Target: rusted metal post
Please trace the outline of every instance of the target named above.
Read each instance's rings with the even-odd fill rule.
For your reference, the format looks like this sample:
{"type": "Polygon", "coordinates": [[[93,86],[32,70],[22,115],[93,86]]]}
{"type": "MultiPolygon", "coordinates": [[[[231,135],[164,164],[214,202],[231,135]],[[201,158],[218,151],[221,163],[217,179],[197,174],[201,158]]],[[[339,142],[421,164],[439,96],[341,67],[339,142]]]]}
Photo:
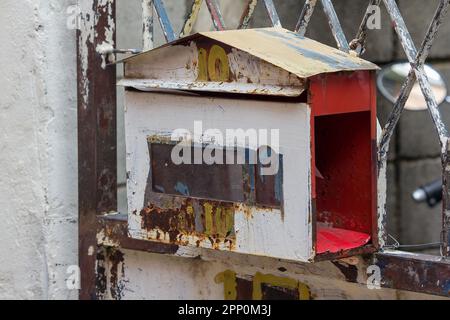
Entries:
{"type": "Polygon", "coordinates": [[[339,49],[345,52],[349,52],[350,48],[336,13],[331,0],[321,0],[324,12],[327,17],[330,27],[339,49]]]}
{"type": "Polygon", "coordinates": [[[164,35],[167,42],[171,42],[177,39],[177,37],[170,22],[170,21],[164,6],[162,2],[162,0],[153,0],[154,7],[157,15],[164,35]]]}
{"type": "Polygon", "coordinates": [[[258,2],[258,0],[248,0],[247,6],[246,7],[240,19],[239,26],[238,24],[238,29],[247,29],[251,18],[253,14],[255,9],[258,2]]]}
{"type": "Polygon", "coordinates": [[[226,29],[225,23],[219,6],[217,2],[217,0],[206,0],[206,4],[210,13],[215,29],[219,31],[222,31],[226,29]]]}
{"type": "Polygon", "coordinates": [[[264,4],[268,13],[270,19],[273,27],[282,27],[282,25],[279,17],[274,4],[273,1],[274,0],[264,0],[264,4]]]}
{"type": "Polygon", "coordinates": [[[295,33],[296,31],[299,35],[304,36],[306,32],[308,25],[317,3],[317,0],[307,0],[305,3],[301,13],[299,19],[295,28],[295,33]]]}
{"type": "Polygon", "coordinates": [[[115,40],[115,0],[79,0],[82,24],[77,32],[78,120],[78,139],[79,211],[79,263],[81,270],[81,284],[80,299],[98,299],[99,295],[96,289],[96,255],[102,251],[97,245],[96,233],[97,229],[97,215],[107,212],[117,211],[117,170],[116,139],[116,69],[112,67],[103,68],[105,56],[98,53],[95,48],[105,43],[114,48],[115,40]]]}
{"type": "Polygon", "coordinates": [[[180,34],[180,38],[186,36],[190,34],[196,21],[197,21],[198,16],[203,0],[194,0],[189,14],[186,18],[183,28],[180,34]]]}
{"type": "Polygon", "coordinates": [[[148,50],[153,48],[154,44],[154,30],[153,7],[153,0],[142,0],[142,8],[143,30],[143,50],[148,50]]]}

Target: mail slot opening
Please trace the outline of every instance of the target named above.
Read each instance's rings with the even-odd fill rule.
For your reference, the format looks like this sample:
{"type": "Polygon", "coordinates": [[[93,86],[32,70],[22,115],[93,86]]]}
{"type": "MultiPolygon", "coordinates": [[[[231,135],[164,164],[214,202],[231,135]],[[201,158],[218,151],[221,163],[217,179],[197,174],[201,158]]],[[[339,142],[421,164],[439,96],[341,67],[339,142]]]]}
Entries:
{"type": "Polygon", "coordinates": [[[329,253],[336,253],[361,247],[371,242],[372,218],[374,211],[372,185],[373,187],[372,175],[371,116],[370,112],[355,112],[350,113],[315,117],[314,127],[315,133],[315,180],[317,217],[316,234],[316,250],[318,254],[329,253]]]}
{"type": "Polygon", "coordinates": [[[203,145],[189,146],[179,151],[187,161],[178,164],[173,158],[173,152],[177,145],[170,143],[154,143],[149,140],[149,150],[151,157],[151,166],[150,177],[152,192],[169,195],[208,200],[246,204],[253,207],[260,207],[281,208],[282,194],[282,157],[270,148],[255,151],[247,148],[227,148],[203,145]],[[267,161],[261,161],[260,155],[272,156],[278,160],[275,173],[269,175],[262,169],[267,167],[267,161]],[[206,162],[203,156],[205,152],[212,153],[215,157],[214,163],[206,162]]]}

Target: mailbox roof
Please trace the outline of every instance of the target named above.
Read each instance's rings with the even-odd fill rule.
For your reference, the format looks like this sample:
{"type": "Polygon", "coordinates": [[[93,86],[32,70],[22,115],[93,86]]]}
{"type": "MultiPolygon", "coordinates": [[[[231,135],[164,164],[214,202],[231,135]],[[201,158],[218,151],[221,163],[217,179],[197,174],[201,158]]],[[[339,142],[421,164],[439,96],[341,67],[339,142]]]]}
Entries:
{"type": "Polygon", "coordinates": [[[302,78],[307,78],[318,74],[342,71],[363,70],[373,70],[378,68],[375,64],[349,54],[311,39],[301,36],[296,33],[280,28],[267,28],[263,29],[234,30],[218,32],[204,32],[199,34],[210,38],[251,54],[302,78]]]}
{"type": "MultiPolygon", "coordinates": [[[[306,79],[315,75],[345,71],[368,70],[375,70],[379,68],[376,65],[370,62],[350,54],[282,28],[263,28],[259,29],[231,30],[223,31],[201,32],[175,41],[158,48],[135,55],[120,61],[127,63],[142,62],[142,57],[148,55],[148,64],[152,63],[151,57],[152,53],[165,48],[178,45],[189,45],[192,41],[205,40],[210,40],[218,42],[246,53],[292,74],[301,79],[306,79]]],[[[127,80],[127,74],[125,71],[125,79],[120,84],[127,86],[131,84],[127,80]]],[[[134,75],[129,78],[136,78],[134,75]]]]}

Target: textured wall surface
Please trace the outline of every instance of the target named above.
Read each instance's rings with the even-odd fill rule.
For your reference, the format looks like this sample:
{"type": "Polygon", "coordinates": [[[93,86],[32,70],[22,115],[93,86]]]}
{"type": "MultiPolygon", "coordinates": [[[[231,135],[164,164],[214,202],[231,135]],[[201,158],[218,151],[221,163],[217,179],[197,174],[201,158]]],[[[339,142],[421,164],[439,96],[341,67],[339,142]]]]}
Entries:
{"type": "Polygon", "coordinates": [[[0,298],[76,298],[76,292],[66,291],[65,280],[66,267],[77,263],[77,175],[76,132],[76,85],[75,32],[66,28],[66,7],[75,1],[19,1],[5,0],[0,2],[0,41],[2,45],[0,53],[1,67],[0,88],[0,153],[0,203],[1,209],[0,240],[0,298]]]}

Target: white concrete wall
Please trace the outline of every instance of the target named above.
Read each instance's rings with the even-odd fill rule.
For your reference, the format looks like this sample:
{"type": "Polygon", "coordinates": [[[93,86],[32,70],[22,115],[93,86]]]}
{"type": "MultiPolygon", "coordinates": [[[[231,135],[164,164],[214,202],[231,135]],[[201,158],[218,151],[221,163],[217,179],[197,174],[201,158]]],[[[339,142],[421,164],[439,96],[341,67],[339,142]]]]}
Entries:
{"type": "Polygon", "coordinates": [[[0,290],[0,298],[24,298],[28,299],[51,298],[74,298],[78,293],[66,290],[65,279],[66,266],[77,264],[77,165],[76,138],[76,76],[75,31],[66,29],[66,7],[76,0],[24,0],[20,1],[2,0],[0,4],[0,132],[0,208],[0,290]]]}

